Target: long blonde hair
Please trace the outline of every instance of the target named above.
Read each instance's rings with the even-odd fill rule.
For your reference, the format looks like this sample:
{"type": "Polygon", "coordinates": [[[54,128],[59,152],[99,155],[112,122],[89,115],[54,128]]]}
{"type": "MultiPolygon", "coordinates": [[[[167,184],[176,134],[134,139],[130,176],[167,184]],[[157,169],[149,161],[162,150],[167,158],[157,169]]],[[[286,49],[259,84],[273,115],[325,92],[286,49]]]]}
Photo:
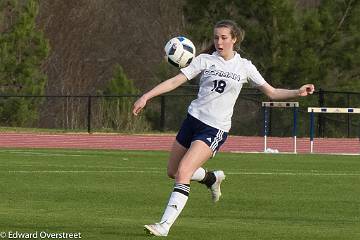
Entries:
{"type": "MultiPolygon", "coordinates": [[[[240,27],[235,22],[231,20],[225,19],[226,20],[221,20],[216,23],[214,27],[214,29],[218,28],[225,27],[230,29],[230,33],[232,38],[236,38],[236,41],[234,45],[234,49],[235,51],[239,51],[241,42],[244,40],[245,35],[245,31],[240,27]]],[[[203,53],[211,54],[216,51],[216,49],[214,43],[213,43],[210,45],[202,51],[200,52],[203,53]]]]}

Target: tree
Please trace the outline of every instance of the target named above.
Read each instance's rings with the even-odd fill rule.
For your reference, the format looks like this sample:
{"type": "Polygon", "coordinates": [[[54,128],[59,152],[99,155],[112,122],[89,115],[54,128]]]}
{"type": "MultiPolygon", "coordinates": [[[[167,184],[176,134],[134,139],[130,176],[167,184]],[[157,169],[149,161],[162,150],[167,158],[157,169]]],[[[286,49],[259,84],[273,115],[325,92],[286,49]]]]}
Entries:
{"type": "Polygon", "coordinates": [[[102,128],[116,130],[124,132],[147,131],[149,128],[149,124],[146,120],[144,116],[136,117],[132,114],[133,100],[133,96],[125,96],[130,94],[131,95],[136,94],[139,92],[134,85],[133,81],[128,78],[125,73],[122,67],[119,64],[115,65],[113,77],[106,87],[104,91],[101,91],[98,93],[108,96],[101,99],[98,105],[98,111],[96,115],[97,119],[96,120],[102,128]]]}
{"type": "MultiPolygon", "coordinates": [[[[300,1],[290,0],[261,0],[257,1],[245,0],[225,0],[213,1],[209,0],[193,1],[188,0],[185,9],[186,23],[192,38],[199,46],[207,44],[212,41],[213,27],[216,22],[221,19],[232,19],[245,29],[246,33],[245,39],[242,44],[240,54],[244,57],[252,61],[267,81],[276,87],[289,88],[295,88],[307,83],[314,83],[317,89],[321,88],[329,90],[344,90],[360,92],[360,9],[360,0],[323,0],[316,4],[305,6],[300,6],[300,1]]],[[[335,96],[325,102],[331,106],[346,106],[342,96],[335,96]]],[[[314,102],[314,97],[300,99],[302,107],[314,102]]],[[[278,116],[280,124],[285,122],[286,116],[278,116]]],[[[351,100],[351,106],[358,106],[356,100],[351,100]]]]}
{"type": "MultiPolygon", "coordinates": [[[[46,77],[41,70],[41,65],[48,55],[49,51],[49,45],[42,32],[36,29],[36,17],[38,13],[39,4],[37,0],[29,0],[25,1],[13,0],[2,1],[0,8],[4,24],[0,37],[0,95],[43,95],[46,82],[46,77]]],[[[2,98],[0,104],[0,122],[10,125],[21,125],[23,124],[30,125],[38,118],[37,109],[41,101],[39,98],[27,98],[13,97],[6,99],[2,98]]]]}
{"type": "MultiPolygon", "coordinates": [[[[291,1],[264,0],[258,1],[245,0],[241,1],[231,1],[229,0],[217,1],[204,0],[200,2],[188,2],[185,11],[189,24],[190,30],[196,41],[202,41],[203,37],[207,37],[207,42],[211,41],[213,25],[220,19],[234,19],[246,32],[245,40],[242,45],[240,54],[244,57],[252,61],[267,80],[272,84],[277,85],[281,82],[283,86],[285,79],[281,79],[289,69],[291,65],[291,60],[295,54],[293,45],[299,28],[296,23],[294,11],[294,7],[291,1]]],[[[291,80],[284,85],[294,85],[291,80]]]]}
{"type": "Polygon", "coordinates": [[[189,0],[185,6],[186,19],[193,39],[200,43],[204,43],[204,35],[208,43],[212,36],[212,27],[216,21],[226,18],[233,19],[246,30],[246,36],[242,46],[241,55],[253,61],[266,80],[276,86],[289,87],[297,87],[306,82],[313,82],[319,87],[335,90],[347,90],[354,89],[360,90],[360,83],[359,79],[360,73],[359,67],[360,55],[360,34],[358,30],[360,26],[360,1],[356,0],[335,1],[331,0],[326,0],[317,5],[306,8],[298,7],[296,1],[286,0],[262,0],[258,1],[244,0],[228,0],[212,1],[208,0],[194,1],[189,0]]]}
{"type": "Polygon", "coordinates": [[[336,1],[324,0],[318,8],[309,9],[305,12],[303,21],[304,33],[302,41],[306,42],[313,50],[314,54],[318,59],[321,76],[319,76],[323,88],[335,90],[341,90],[360,91],[360,83],[359,79],[360,75],[360,20],[360,1],[356,0],[336,1]]]}

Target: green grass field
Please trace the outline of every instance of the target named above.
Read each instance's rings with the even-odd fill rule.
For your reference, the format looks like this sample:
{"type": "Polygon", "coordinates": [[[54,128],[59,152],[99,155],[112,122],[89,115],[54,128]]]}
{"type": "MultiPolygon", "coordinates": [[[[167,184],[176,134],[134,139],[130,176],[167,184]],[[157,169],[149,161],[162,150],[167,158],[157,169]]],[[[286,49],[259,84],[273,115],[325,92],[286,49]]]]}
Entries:
{"type": "MultiPolygon", "coordinates": [[[[34,150],[0,149],[0,235],[8,232],[31,233],[37,232],[56,233],[81,233],[82,239],[148,239],[143,230],[143,225],[159,221],[172,189],[173,182],[167,178],[166,171],[167,152],[71,150],[34,150]]],[[[220,153],[205,166],[209,169],[223,169],[228,176],[222,187],[223,197],[216,205],[211,202],[210,194],[204,186],[197,183],[192,183],[189,201],[169,234],[168,239],[235,239],[239,240],[263,239],[305,240],[330,239],[360,239],[360,156],[299,155],[234,154],[220,153]]]]}

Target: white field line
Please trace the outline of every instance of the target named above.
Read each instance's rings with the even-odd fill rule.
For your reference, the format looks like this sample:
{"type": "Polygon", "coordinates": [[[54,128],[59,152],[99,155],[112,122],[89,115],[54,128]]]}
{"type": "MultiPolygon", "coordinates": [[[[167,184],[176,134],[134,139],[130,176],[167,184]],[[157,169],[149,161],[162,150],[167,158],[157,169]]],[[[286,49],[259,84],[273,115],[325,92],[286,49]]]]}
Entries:
{"type": "MultiPolygon", "coordinates": [[[[85,168],[91,169],[95,168],[98,169],[93,171],[108,171],[105,169],[109,169],[107,170],[112,171],[112,169],[138,169],[138,167],[134,167],[128,166],[130,167],[118,166],[110,166],[106,167],[102,166],[92,166],[76,165],[72,165],[71,168],[87,169],[85,168]]],[[[42,165],[38,165],[18,164],[14,165],[6,164],[0,164],[0,167],[16,167],[16,168],[21,167],[25,167],[40,168],[44,166],[42,165]]],[[[64,168],[62,169],[70,168],[70,167],[62,165],[57,165],[49,164],[45,166],[47,167],[56,168],[64,168]]],[[[152,168],[156,170],[159,168],[152,168]]],[[[46,171],[52,171],[50,170],[43,170],[46,171]]],[[[61,170],[54,170],[57,171],[63,171],[61,170]]],[[[150,169],[151,171],[151,168],[147,168],[145,169],[150,169]]],[[[37,171],[41,171],[39,170],[34,170],[37,171]]],[[[76,171],[78,170],[73,170],[76,171]]]]}
{"type": "Polygon", "coordinates": [[[280,175],[291,176],[360,176],[360,173],[323,173],[305,172],[229,172],[228,175],[277,175],[282,176],[280,175]]]}
{"type": "Polygon", "coordinates": [[[296,153],[292,152],[286,152],[270,153],[266,153],[262,151],[261,152],[257,151],[230,151],[230,153],[238,153],[255,154],[264,154],[269,155],[273,154],[278,155],[284,154],[287,155],[293,155],[291,154],[300,155],[298,154],[303,155],[329,155],[352,156],[356,156],[360,155],[360,151],[359,153],[326,153],[316,152],[310,153],[310,149],[308,152],[300,152],[296,153]]]}
{"type": "MultiPolygon", "coordinates": [[[[91,154],[87,153],[85,154],[80,151],[71,151],[74,152],[79,152],[79,154],[59,153],[53,153],[45,152],[47,153],[38,152],[34,152],[26,150],[0,150],[0,154],[3,153],[17,154],[21,154],[25,156],[57,156],[82,157],[84,156],[89,157],[87,156],[94,157],[99,157],[98,153],[91,154]]],[[[310,152],[304,152],[298,153],[290,152],[268,153],[264,153],[262,150],[261,152],[257,151],[230,151],[230,153],[236,153],[257,154],[287,154],[285,155],[292,154],[310,154],[310,152]]],[[[356,156],[360,155],[360,151],[359,153],[321,153],[313,152],[315,153],[311,153],[311,155],[335,155],[352,156],[356,156]]],[[[122,153],[131,154],[135,155],[139,153],[128,151],[122,151],[122,153]]],[[[112,152],[108,153],[104,152],[100,154],[102,155],[113,154],[112,152]]]]}
{"type": "MultiPolygon", "coordinates": [[[[50,152],[44,153],[39,152],[23,151],[8,151],[5,153],[16,154],[20,154],[24,156],[56,156],[65,157],[63,156],[70,157],[81,157],[85,156],[87,157],[89,156],[94,157],[98,157],[98,155],[78,154],[74,154],[60,153],[48,153],[50,152]]],[[[2,152],[4,152],[3,150],[2,152]]]]}
{"type": "Polygon", "coordinates": [[[11,170],[9,171],[0,171],[1,174],[1,172],[14,173],[26,173],[24,174],[31,173],[58,173],[62,174],[71,173],[76,173],[74,174],[83,173],[160,173],[164,171],[158,171],[138,170],[29,170],[31,171],[25,170],[11,170]]]}
{"type": "MultiPolygon", "coordinates": [[[[145,169],[143,170],[10,170],[6,171],[2,170],[0,173],[8,173],[12,174],[21,173],[27,174],[48,173],[65,174],[69,173],[73,174],[92,173],[150,173],[152,174],[157,173],[165,173],[165,169],[161,170],[149,169],[145,169]]],[[[352,172],[347,173],[335,172],[281,172],[246,172],[240,171],[242,172],[227,172],[226,175],[264,175],[287,176],[346,176],[360,176],[360,172],[352,172]]]]}
{"type": "MultiPolygon", "coordinates": [[[[37,152],[26,150],[8,150],[0,149],[0,154],[4,153],[9,154],[19,154],[27,156],[33,156],[31,155],[42,156],[61,156],[80,157],[84,157],[82,156],[89,157],[87,156],[93,157],[97,157],[107,155],[112,155],[115,153],[117,153],[116,150],[108,152],[103,152],[99,153],[94,151],[94,153],[81,151],[71,150],[72,153],[59,153],[41,152],[37,152]],[[77,154],[72,154],[74,153],[79,153],[77,154]]],[[[125,151],[121,150],[121,154],[122,153],[129,155],[138,155],[138,153],[137,152],[125,151]]],[[[122,160],[126,160],[126,158],[122,157],[122,160]]]]}

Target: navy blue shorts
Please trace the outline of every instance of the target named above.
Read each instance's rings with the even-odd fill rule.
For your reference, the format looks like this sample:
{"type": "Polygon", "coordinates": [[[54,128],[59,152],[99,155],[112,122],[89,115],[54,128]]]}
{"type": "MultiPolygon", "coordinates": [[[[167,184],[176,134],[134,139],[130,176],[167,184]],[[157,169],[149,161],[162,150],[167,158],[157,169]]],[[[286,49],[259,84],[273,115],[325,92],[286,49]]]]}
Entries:
{"type": "Polygon", "coordinates": [[[186,119],[184,120],[180,129],[176,137],[176,139],[180,144],[186,148],[190,148],[191,143],[196,140],[200,140],[207,144],[212,150],[214,154],[218,151],[220,147],[225,141],[227,137],[228,133],[210,126],[204,123],[199,120],[188,114],[186,119]]]}

